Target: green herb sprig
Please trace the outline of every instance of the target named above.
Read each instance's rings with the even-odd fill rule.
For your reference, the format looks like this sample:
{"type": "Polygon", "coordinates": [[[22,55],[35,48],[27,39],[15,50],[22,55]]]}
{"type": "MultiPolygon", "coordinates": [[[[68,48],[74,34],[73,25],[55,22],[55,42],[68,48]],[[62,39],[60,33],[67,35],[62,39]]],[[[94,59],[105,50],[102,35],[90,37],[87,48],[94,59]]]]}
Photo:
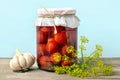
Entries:
{"type": "MultiPolygon", "coordinates": [[[[113,69],[112,65],[106,65],[102,59],[101,58],[103,50],[102,46],[97,44],[95,49],[89,56],[85,54],[84,55],[84,51],[86,51],[86,42],[87,44],[89,40],[84,36],[81,36],[81,40],[80,38],[81,43],[79,47],[81,56],[81,58],[77,58],[77,62],[74,63],[70,66],[64,66],[64,67],[56,65],[57,66],[54,66],[55,73],[60,74],[67,74],[71,76],[74,76],[82,78],[89,77],[93,77],[104,76],[108,76],[112,75],[112,71],[113,69]]],[[[74,51],[76,55],[76,51],[75,49],[71,47],[72,48],[69,48],[67,49],[68,53],[69,51],[74,53],[74,51]]]]}

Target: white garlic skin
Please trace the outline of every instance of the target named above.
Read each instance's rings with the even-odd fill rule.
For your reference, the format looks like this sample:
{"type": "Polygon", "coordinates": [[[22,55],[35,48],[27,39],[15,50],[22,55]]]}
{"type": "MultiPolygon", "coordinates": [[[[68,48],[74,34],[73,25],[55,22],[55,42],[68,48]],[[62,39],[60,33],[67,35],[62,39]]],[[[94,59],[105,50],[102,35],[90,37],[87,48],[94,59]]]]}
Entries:
{"type": "Polygon", "coordinates": [[[15,71],[23,70],[31,67],[35,62],[35,58],[32,54],[28,53],[24,53],[22,54],[16,55],[12,58],[14,59],[11,59],[9,65],[12,70],[15,71]]]}
{"type": "Polygon", "coordinates": [[[12,70],[17,71],[22,69],[19,64],[18,61],[18,56],[14,56],[13,59],[10,60],[10,64],[9,65],[12,70]]]}

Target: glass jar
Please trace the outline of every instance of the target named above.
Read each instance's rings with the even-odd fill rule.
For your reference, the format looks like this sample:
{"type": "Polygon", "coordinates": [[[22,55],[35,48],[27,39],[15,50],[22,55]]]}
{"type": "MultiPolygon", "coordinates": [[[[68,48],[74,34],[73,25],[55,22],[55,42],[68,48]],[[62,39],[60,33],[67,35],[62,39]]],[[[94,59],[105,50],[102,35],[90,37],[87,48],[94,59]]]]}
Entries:
{"type": "Polygon", "coordinates": [[[38,67],[41,69],[52,71],[54,70],[54,65],[61,65],[62,61],[61,63],[62,56],[64,55],[65,46],[66,47],[71,45],[74,46],[76,50],[77,48],[77,29],[79,25],[79,19],[75,16],[76,10],[72,8],[48,8],[44,9],[39,9],[38,12],[39,16],[36,22],[35,23],[36,28],[37,42],[37,59],[38,67]]]}

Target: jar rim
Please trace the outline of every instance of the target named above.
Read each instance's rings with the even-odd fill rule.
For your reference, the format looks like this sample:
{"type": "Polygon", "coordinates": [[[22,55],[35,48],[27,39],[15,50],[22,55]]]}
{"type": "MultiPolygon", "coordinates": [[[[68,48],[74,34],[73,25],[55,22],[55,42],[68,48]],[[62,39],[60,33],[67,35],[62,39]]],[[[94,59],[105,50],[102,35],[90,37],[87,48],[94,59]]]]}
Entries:
{"type": "Polygon", "coordinates": [[[43,9],[38,9],[38,15],[44,15],[53,14],[57,15],[70,14],[75,14],[76,12],[77,11],[73,8],[47,8],[45,9],[41,8],[43,9]]]}

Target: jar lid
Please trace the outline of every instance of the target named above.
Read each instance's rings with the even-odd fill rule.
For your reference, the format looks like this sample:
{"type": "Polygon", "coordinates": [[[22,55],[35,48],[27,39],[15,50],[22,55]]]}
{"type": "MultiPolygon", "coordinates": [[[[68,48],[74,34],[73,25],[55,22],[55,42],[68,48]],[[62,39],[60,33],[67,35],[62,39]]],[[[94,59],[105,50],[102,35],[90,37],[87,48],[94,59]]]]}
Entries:
{"type": "Polygon", "coordinates": [[[41,15],[53,14],[57,15],[68,14],[75,14],[76,12],[77,11],[73,8],[47,8],[45,9],[41,8],[43,9],[38,9],[38,14],[41,15]]]}

